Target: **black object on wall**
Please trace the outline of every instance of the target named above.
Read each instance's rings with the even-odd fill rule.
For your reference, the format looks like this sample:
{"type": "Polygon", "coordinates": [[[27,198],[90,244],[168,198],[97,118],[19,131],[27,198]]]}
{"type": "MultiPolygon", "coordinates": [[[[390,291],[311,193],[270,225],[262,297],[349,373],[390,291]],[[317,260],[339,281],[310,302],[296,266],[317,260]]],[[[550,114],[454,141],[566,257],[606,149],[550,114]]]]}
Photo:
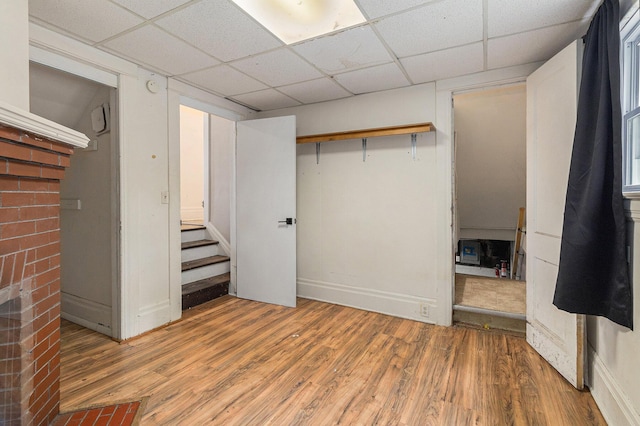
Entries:
{"type": "Polygon", "coordinates": [[[633,301],[626,257],[626,230],[622,191],[622,166],[619,45],[619,0],[604,0],[592,21],[586,35],[577,116],[577,120],[566,199],[558,278],[553,303],[560,309],[574,313],[602,316],[629,328],[633,329],[633,301]]]}

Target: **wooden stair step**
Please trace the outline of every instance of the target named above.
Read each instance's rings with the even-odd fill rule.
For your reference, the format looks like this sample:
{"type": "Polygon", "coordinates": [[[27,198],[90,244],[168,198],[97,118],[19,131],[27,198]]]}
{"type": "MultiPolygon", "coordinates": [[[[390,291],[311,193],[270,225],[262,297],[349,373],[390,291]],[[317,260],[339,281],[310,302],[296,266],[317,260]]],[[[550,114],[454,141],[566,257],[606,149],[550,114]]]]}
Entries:
{"type": "Polygon", "coordinates": [[[228,294],[228,291],[230,279],[230,273],[227,273],[208,278],[191,283],[182,286],[182,310],[186,310],[201,304],[225,295],[228,294]]]}
{"type": "Polygon", "coordinates": [[[183,224],[185,225],[181,225],[181,232],[191,231],[196,230],[206,229],[206,227],[202,225],[191,225],[183,224]]]}
{"type": "Polygon", "coordinates": [[[205,240],[200,240],[188,242],[185,242],[181,243],[181,249],[186,249],[199,247],[219,244],[219,242],[215,240],[211,240],[203,239],[205,240]]]}
{"type": "Polygon", "coordinates": [[[216,256],[212,256],[194,260],[183,262],[181,270],[184,271],[190,270],[201,267],[216,264],[230,260],[228,256],[215,255],[216,256]]]}
{"type": "Polygon", "coordinates": [[[226,273],[212,277],[203,279],[195,282],[182,285],[182,294],[183,296],[188,294],[221,284],[229,283],[230,279],[230,273],[226,273]]]}

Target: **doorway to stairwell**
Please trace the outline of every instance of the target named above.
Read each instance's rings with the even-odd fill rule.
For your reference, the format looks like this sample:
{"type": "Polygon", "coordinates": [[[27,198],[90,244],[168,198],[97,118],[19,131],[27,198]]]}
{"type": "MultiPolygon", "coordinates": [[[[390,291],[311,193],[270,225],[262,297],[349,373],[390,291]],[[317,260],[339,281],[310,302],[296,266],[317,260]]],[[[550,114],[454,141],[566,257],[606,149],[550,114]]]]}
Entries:
{"type": "Polygon", "coordinates": [[[180,211],[181,233],[181,273],[182,309],[186,310],[228,293],[231,279],[230,244],[230,205],[232,157],[235,128],[235,122],[221,118],[185,105],[180,105],[180,211]]]}
{"type": "Polygon", "coordinates": [[[180,110],[180,218],[182,227],[204,226],[206,195],[206,185],[205,172],[208,168],[206,164],[207,160],[205,153],[209,146],[205,141],[208,130],[208,114],[193,108],[181,105],[180,110]]]}

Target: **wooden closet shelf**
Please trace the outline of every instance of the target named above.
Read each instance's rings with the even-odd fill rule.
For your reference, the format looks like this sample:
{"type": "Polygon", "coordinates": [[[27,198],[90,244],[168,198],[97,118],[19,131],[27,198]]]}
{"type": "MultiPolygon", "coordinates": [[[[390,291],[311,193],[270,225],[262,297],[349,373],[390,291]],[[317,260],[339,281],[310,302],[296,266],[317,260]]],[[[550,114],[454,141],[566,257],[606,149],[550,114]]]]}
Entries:
{"type": "Polygon", "coordinates": [[[298,144],[322,142],[335,141],[351,139],[375,137],[383,136],[408,134],[434,131],[435,128],[431,122],[425,123],[388,127],[350,131],[303,136],[299,136],[296,140],[298,144]]]}

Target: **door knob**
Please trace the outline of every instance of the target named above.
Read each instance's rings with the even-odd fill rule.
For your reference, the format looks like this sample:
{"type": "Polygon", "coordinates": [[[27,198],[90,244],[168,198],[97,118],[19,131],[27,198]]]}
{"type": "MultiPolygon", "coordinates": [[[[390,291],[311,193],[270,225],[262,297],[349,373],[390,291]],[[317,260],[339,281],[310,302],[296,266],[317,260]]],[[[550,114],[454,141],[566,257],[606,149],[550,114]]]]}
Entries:
{"type": "Polygon", "coordinates": [[[286,218],[285,220],[279,221],[277,222],[280,224],[292,225],[296,223],[296,219],[292,218],[286,218]]]}

